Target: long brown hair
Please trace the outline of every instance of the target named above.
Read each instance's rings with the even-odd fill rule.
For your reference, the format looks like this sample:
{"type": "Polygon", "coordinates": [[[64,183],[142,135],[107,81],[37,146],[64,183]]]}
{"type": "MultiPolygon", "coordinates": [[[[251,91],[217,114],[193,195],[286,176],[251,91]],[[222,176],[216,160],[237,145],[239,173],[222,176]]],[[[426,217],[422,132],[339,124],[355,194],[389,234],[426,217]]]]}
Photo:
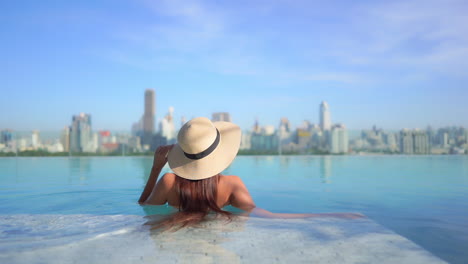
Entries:
{"type": "Polygon", "coordinates": [[[216,201],[219,178],[219,174],[212,177],[200,180],[190,180],[177,176],[175,178],[175,183],[174,185],[179,196],[179,212],[176,213],[164,219],[156,224],[153,229],[157,228],[172,229],[175,231],[181,228],[191,226],[195,226],[204,220],[209,213],[213,212],[217,215],[221,215],[227,218],[227,220],[231,220],[231,213],[223,210],[217,205],[216,201]]]}

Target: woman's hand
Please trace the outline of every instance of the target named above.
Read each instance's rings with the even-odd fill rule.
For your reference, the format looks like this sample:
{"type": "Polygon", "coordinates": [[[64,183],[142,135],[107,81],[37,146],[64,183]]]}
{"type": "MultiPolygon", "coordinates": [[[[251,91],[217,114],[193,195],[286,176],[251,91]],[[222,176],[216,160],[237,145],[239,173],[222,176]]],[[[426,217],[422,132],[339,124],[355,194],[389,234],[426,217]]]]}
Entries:
{"type": "Polygon", "coordinates": [[[159,146],[156,150],[154,156],[153,164],[153,168],[155,167],[160,168],[164,167],[167,161],[167,157],[169,152],[172,148],[175,145],[165,145],[163,146],[159,146]]]}
{"type": "Polygon", "coordinates": [[[315,214],[307,213],[273,213],[263,209],[256,207],[252,209],[246,211],[251,215],[260,217],[271,218],[291,219],[298,218],[312,218],[327,217],[340,218],[351,219],[366,218],[366,216],[362,214],[358,213],[319,213],[315,214]]]}
{"type": "Polygon", "coordinates": [[[366,218],[366,216],[360,213],[325,213],[321,215],[327,216],[339,218],[354,219],[362,218],[366,218]]]}
{"type": "Polygon", "coordinates": [[[164,145],[166,146],[162,146],[158,147],[154,154],[153,166],[149,177],[145,187],[138,201],[140,204],[144,204],[150,195],[155,186],[160,173],[167,161],[167,157],[169,152],[172,148],[175,145],[164,145]]]}

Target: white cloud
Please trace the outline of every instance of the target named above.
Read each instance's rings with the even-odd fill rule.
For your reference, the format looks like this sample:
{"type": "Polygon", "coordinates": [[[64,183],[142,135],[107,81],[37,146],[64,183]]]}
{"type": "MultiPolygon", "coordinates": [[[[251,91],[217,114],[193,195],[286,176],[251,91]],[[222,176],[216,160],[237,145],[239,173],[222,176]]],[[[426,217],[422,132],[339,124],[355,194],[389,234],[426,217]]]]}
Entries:
{"type": "MultiPolygon", "coordinates": [[[[263,25],[255,30],[248,28],[240,29],[236,26],[249,15],[254,16],[256,12],[271,23],[282,24],[282,8],[289,15],[306,16],[300,9],[311,8],[305,5],[289,7],[284,3],[271,3],[252,6],[247,16],[242,8],[237,9],[200,1],[144,1],[145,6],[154,12],[155,19],[146,24],[129,25],[126,29],[118,29],[117,38],[127,44],[117,50],[115,59],[136,67],[157,70],[161,67],[178,69],[185,67],[196,67],[205,71],[229,75],[252,76],[260,78],[269,82],[273,79],[278,83],[290,81],[312,82],[321,81],[330,81],[345,84],[369,84],[393,78],[392,71],[405,75],[402,79],[422,80],[439,75],[467,77],[468,73],[464,70],[468,65],[468,26],[468,18],[465,14],[466,6],[460,1],[441,2],[437,1],[412,1],[368,2],[364,5],[356,4],[347,12],[340,10],[334,14],[332,8],[322,9],[329,13],[321,15],[340,22],[328,24],[317,24],[305,17],[298,19],[302,22],[310,23],[311,32],[302,32],[308,34],[294,34],[286,31],[288,27],[276,31],[263,25]],[[283,51],[273,40],[280,37],[287,43],[306,43],[298,46],[298,50],[288,50],[282,58],[283,51]],[[325,45],[317,46],[316,41],[320,37],[325,45]],[[412,78],[415,76],[427,76],[424,78],[412,78]],[[301,64],[295,64],[295,60],[300,60],[301,64]],[[278,47],[278,53],[271,52],[278,47]]],[[[254,22],[258,22],[259,17],[249,17],[254,22]]]]}
{"type": "Polygon", "coordinates": [[[361,7],[354,10],[354,17],[358,17],[353,25],[355,31],[346,36],[348,40],[343,40],[347,48],[342,51],[332,51],[337,56],[351,64],[403,67],[411,71],[428,71],[433,74],[454,75],[468,77],[468,72],[460,70],[467,67],[468,55],[467,49],[468,43],[468,26],[467,6],[461,1],[419,1],[412,1],[384,2],[361,7]]]}

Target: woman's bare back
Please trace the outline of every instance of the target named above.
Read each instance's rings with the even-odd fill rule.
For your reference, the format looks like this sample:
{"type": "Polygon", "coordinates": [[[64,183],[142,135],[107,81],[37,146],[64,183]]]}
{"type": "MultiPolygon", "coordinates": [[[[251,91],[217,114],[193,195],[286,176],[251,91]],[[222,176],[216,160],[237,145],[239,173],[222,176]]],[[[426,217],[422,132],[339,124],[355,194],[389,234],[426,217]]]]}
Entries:
{"type": "MultiPolygon", "coordinates": [[[[229,205],[231,205],[247,211],[253,209],[255,205],[247,189],[242,181],[238,176],[229,175],[219,175],[219,179],[217,189],[217,193],[216,202],[219,208],[229,205]]],[[[178,207],[180,203],[179,198],[179,194],[176,189],[175,183],[178,176],[173,173],[166,173],[157,183],[145,203],[145,204],[160,205],[167,203],[174,207],[178,207]]]]}

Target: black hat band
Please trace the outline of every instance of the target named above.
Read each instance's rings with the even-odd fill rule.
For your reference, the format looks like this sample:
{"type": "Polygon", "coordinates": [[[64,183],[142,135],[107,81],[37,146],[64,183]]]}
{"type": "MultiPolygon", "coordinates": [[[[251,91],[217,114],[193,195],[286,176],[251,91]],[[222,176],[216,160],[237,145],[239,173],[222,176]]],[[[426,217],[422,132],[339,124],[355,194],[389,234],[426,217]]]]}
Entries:
{"type": "Polygon", "coordinates": [[[215,141],[211,144],[212,145],[205,150],[199,153],[195,154],[191,154],[184,152],[183,152],[186,157],[190,159],[195,160],[201,159],[207,156],[213,152],[215,150],[219,143],[220,139],[220,134],[218,130],[216,128],[217,134],[215,141]]]}

